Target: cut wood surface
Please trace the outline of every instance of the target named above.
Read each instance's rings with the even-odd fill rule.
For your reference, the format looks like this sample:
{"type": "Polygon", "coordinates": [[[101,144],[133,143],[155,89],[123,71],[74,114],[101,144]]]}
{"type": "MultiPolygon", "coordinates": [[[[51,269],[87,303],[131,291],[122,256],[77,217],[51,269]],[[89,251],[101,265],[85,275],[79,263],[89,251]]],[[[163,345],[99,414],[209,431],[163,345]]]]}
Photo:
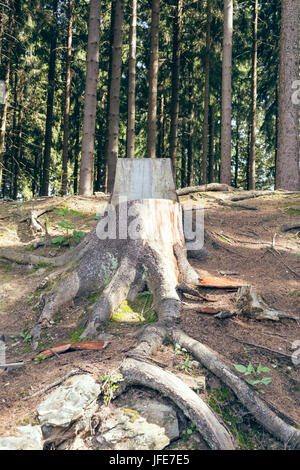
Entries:
{"type": "Polygon", "coordinates": [[[128,201],[148,198],[155,199],[167,199],[177,201],[177,197],[175,187],[170,158],[164,159],[142,159],[120,158],[117,162],[115,182],[111,201],[114,205],[119,203],[119,197],[126,198],[128,201]]]}
{"type": "Polygon", "coordinates": [[[245,283],[235,280],[229,279],[229,278],[213,276],[208,274],[202,274],[197,270],[199,274],[199,282],[196,286],[210,288],[231,289],[237,289],[245,285],[245,283]]]}

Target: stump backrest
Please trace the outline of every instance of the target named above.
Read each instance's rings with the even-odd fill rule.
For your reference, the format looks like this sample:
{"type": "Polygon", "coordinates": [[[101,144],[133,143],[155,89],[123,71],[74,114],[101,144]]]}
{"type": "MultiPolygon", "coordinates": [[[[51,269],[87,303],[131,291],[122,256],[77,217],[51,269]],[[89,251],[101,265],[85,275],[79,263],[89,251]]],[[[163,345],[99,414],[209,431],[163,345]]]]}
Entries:
{"type": "Polygon", "coordinates": [[[111,199],[112,204],[118,204],[120,196],[125,197],[129,200],[148,199],[167,199],[177,201],[176,189],[174,181],[171,163],[171,159],[151,159],[149,158],[141,159],[118,158],[117,163],[114,188],[111,199]]]}

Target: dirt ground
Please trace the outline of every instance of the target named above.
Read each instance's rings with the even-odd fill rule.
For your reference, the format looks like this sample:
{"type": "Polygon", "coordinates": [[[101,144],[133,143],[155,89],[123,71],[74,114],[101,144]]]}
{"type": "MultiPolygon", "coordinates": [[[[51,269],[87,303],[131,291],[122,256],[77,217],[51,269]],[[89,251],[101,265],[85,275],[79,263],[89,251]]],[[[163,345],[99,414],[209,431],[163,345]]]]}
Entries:
{"type": "MultiPolygon", "coordinates": [[[[38,319],[40,311],[37,305],[41,292],[40,285],[44,278],[53,272],[50,267],[17,265],[0,259],[0,334],[6,335],[6,363],[24,361],[25,367],[9,371],[0,369],[0,436],[11,434],[19,424],[36,423],[36,407],[48,394],[26,400],[25,398],[61,377],[72,369],[78,368],[98,379],[115,366],[136,342],[133,333],[142,325],[138,323],[110,321],[103,326],[103,332],[112,334],[113,338],[105,349],[100,351],[74,351],[40,361],[33,361],[40,351],[61,341],[78,341],[82,328],[93,303],[93,299],[77,299],[58,313],[53,328],[43,331],[38,350],[33,352],[28,332],[38,319]]],[[[294,314],[300,318],[300,237],[296,230],[285,233],[280,232],[280,225],[300,219],[300,194],[267,196],[243,201],[243,205],[254,207],[258,210],[247,210],[222,206],[203,195],[194,196],[195,202],[205,207],[206,247],[213,255],[204,261],[190,259],[192,266],[218,276],[226,273],[227,277],[244,281],[252,285],[271,307],[294,314]]],[[[296,368],[290,357],[294,352],[293,343],[300,340],[300,326],[293,320],[284,320],[280,322],[260,321],[236,317],[220,320],[211,315],[198,313],[198,303],[191,299],[184,299],[180,326],[186,333],[220,353],[228,362],[248,366],[250,361],[256,370],[259,364],[271,370],[263,375],[272,378],[271,384],[256,386],[257,392],[280,416],[293,425],[300,427],[300,387],[299,364],[296,368]]],[[[280,449],[284,446],[267,434],[238,403],[234,396],[209,371],[189,364],[193,359],[184,354],[174,354],[174,348],[166,344],[153,358],[170,370],[181,371],[191,375],[202,374],[206,377],[207,389],[203,396],[234,434],[241,449],[280,449]]],[[[9,247],[21,252],[32,251],[33,243],[44,235],[34,237],[24,219],[29,210],[67,203],[68,208],[81,213],[69,213],[64,219],[74,224],[77,231],[88,232],[96,223],[96,214],[102,211],[105,203],[100,197],[85,198],[76,196],[65,201],[61,198],[42,198],[24,203],[0,201],[0,248],[9,247]]],[[[46,223],[51,240],[67,232],[56,224],[62,221],[62,216],[52,211],[41,216],[40,220],[46,223]]],[[[188,433],[183,432],[181,441],[173,444],[171,448],[207,448],[200,438],[193,439],[197,433],[193,430],[188,433]]],[[[230,306],[235,293],[222,290],[203,289],[203,293],[218,297],[217,305],[230,306]]],[[[51,243],[32,252],[40,255],[55,256],[57,244],[51,243]]],[[[226,193],[214,193],[214,197],[229,197],[226,193]]],[[[71,248],[62,246],[58,254],[71,248]]],[[[186,196],[181,202],[187,203],[186,196]]]]}

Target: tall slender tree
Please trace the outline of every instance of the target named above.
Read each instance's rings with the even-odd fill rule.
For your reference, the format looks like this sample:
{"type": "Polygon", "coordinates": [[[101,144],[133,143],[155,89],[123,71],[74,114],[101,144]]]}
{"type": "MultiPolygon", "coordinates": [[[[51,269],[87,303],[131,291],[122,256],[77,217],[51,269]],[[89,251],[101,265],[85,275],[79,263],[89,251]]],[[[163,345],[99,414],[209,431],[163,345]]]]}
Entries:
{"type": "Polygon", "coordinates": [[[105,159],[106,161],[106,188],[108,192],[112,191],[114,183],[116,166],[118,156],[119,136],[119,119],[120,113],[119,109],[120,105],[120,83],[121,77],[122,55],[123,31],[124,0],[113,0],[112,8],[114,8],[114,29],[111,63],[111,75],[109,103],[108,126],[108,136],[105,159]]]}
{"type": "Polygon", "coordinates": [[[51,161],[51,156],[53,121],[53,112],[55,88],[56,61],[57,55],[57,18],[58,0],[54,0],[52,3],[52,18],[50,30],[50,49],[48,71],[48,88],[47,107],[45,133],[45,139],[43,159],[43,169],[41,187],[41,195],[48,196],[49,190],[50,171],[51,161]]]}
{"type": "Polygon", "coordinates": [[[232,45],[233,23],[233,0],[224,0],[224,16],[223,39],[222,77],[222,114],[221,137],[221,162],[220,177],[221,183],[231,184],[231,95],[232,73],[232,45]]]}
{"type": "Polygon", "coordinates": [[[251,90],[251,112],[250,135],[250,142],[248,172],[248,189],[252,190],[255,189],[255,178],[256,170],[255,172],[256,150],[256,121],[257,93],[257,44],[258,22],[258,0],[253,0],[253,10],[252,43],[252,67],[251,90]]]}
{"type": "Polygon", "coordinates": [[[177,156],[178,126],[179,108],[179,93],[180,71],[181,38],[182,18],[183,0],[177,0],[175,16],[173,24],[173,46],[172,69],[172,82],[171,87],[172,91],[171,104],[171,113],[170,136],[170,157],[172,161],[173,170],[176,178],[177,156]]]}
{"type": "Polygon", "coordinates": [[[157,104],[157,91],[158,79],[159,57],[159,26],[160,4],[160,0],[152,0],[151,30],[150,49],[149,79],[148,111],[147,128],[147,147],[146,156],[149,158],[156,158],[156,138],[157,104]]]}
{"type": "Polygon", "coordinates": [[[207,169],[208,167],[207,162],[209,139],[209,109],[210,87],[210,63],[211,23],[211,0],[207,0],[206,7],[206,42],[205,65],[205,81],[204,104],[204,114],[203,137],[203,144],[202,167],[202,183],[205,184],[207,183],[207,169]]]}
{"type": "Polygon", "coordinates": [[[97,103],[97,86],[99,70],[99,50],[100,28],[100,20],[101,0],[91,0],[90,4],[89,27],[88,42],[87,61],[86,80],[83,125],[82,146],[81,154],[80,175],[79,194],[84,195],[93,195],[94,156],[95,140],[96,107],[97,103]]]}
{"type": "Polygon", "coordinates": [[[72,42],[72,35],[73,13],[73,0],[69,0],[68,5],[68,34],[67,43],[66,66],[66,73],[65,96],[64,123],[63,144],[62,169],[62,183],[61,192],[63,196],[67,193],[68,175],[68,160],[69,126],[70,104],[71,73],[71,64],[72,42]]]}
{"type": "Polygon", "coordinates": [[[281,21],[280,44],[279,96],[279,113],[278,146],[276,176],[276,188],[291,190],[300,190],[299,167],[299,106],[296,100],[293,100],[293,87],[299,76],[299,0],[281,0],[281,21]]]}
{"type": "Polygon", "coordinates": [[[135,99],[136,77],[136,36],[137,14],[137,0],[131,0],[130,6],[131,11],[130,24],[129,47],[129,71],[128,94],[128,107],[127,130],[127,150],[126,154],[127,158],[134,158],[135,146],[135,99]]]}
{"type": "Polygon", "coordinates": [[[13,34],[15,22],[15,0],[11,0],[9,4],[8,34],[6,55],[6,59],[5,84],[5,98],[3,106],[2,115],[0,135],[0,188],[2,183],[3,167],[3,156],[5,149],[6,132],[7,122],[7,115],[9,103],[9,90],[11,70],[12,53],[13,39],[13,34]]]}

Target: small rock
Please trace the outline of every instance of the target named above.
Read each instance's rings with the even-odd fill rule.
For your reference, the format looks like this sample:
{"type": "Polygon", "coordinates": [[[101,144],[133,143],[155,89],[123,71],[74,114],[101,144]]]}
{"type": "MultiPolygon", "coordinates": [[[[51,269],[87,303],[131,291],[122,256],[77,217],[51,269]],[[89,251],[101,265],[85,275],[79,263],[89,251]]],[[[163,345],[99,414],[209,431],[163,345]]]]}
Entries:
{"type": "Polygon", "coordinates": [[[198,376],[192,376],[182,373],[176,373],[176,376],[182,380],[185,384],[191,388],[191,389],[200,393],[204,393],[206,388],[206,381],[205,376],[200,375],[198,376]]]}
{"type": "Polygon", "coordinates": [[[150,423],[135,410],[130,413],[128,408],[123,408],[103,407],[101,411],[101,425],[95,439],[97,441],[99,449],[132,450],[162,450],[170,443],[170,439],[166,434],[165,428],[153,423],[150,423]]]}
{"type": "Polygon", "coordinates": [[[19,436],[13,436],[0,438],[0,450],[43,450],[43,438],[41,428],[40,426],[32,426],[31,424],[26,426],[21,426],[17,428],[19,436]]]}
{"type": "Polygon", "coordinates": [[[66,380],[66,382],[52,393],[48,397],[45,401],[40,404],[38,408],[39,421],[43,426],[52,427],[58,426],[66,428],[72,423],[80,418],[84,415],[86,409],[94,402],[95,402],[100,392],[100,385],[95,382],[93,378],[88,375],[77,375],[66,380]]]}
{"type": "Polygon", "coordinates": [[[98,341],[104,341],[104,342],[108,341],[108,342],[113,339],[114,339],[114,335],[105,333],[101,333],[97,338],[98,341]]]}

